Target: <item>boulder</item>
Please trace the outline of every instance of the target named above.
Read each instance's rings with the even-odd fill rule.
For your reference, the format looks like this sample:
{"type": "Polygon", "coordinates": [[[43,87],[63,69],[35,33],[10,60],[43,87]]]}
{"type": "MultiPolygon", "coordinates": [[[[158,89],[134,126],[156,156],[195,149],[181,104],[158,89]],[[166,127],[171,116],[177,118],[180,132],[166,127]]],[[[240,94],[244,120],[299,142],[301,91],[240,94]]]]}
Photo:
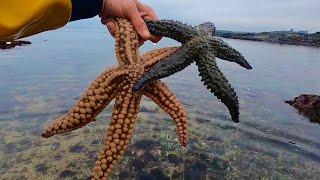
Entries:
{"type": "Polygon", "coordinates": [[[313,95],[303,94],[298,97],[297,97],[290,101],[286,101],[286,103],[292,106],[300,112],[298,113],[300,113],[306,117],[312,122],[319,123],[320,125],[320,96],[316,95],[313,95]]]}

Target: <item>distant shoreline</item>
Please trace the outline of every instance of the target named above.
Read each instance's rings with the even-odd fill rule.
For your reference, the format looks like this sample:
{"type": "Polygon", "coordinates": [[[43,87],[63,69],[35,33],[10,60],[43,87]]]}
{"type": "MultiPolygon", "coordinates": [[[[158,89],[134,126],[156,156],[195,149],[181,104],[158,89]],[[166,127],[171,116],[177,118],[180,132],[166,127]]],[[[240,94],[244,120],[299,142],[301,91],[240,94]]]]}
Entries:
{"type": "Polygon", "coordinates": [[[264,42],[276,44],[282,44],[291,45],[304,46],[311,47],[320,48],[320,32],[318,32],[313,34],[303,33],[290,31],[286,31],[264,32],[259,33],[239,32],[227,31],[221,30],[217,30],[216,34],[215,35],[219,37],[231,39],[235,39],[253,41],[264,42]]]}

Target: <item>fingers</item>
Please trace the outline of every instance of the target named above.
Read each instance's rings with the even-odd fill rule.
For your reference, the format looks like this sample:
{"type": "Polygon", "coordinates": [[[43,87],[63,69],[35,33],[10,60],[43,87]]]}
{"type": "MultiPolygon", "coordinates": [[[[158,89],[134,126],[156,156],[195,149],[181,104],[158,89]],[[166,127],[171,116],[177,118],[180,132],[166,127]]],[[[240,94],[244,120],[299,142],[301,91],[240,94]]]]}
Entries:
{"type": "Polygon", "coordinates": [[[139,12],[135,3],[131,3],[127,8],[126,13],[127,16],[131,21],[133,25],[133,26],[138,33],[144,40],[148,40],[150,37],[150,32],[148,30],[146,25],[139,12]]]}
{"type": "Polygon", "coordinates": [[[107,26],[108,30],[112,36],[115,36],[115,33],[117,29],[117,25],[116,21],[112,18],[108,18],[106,21],[105,25],[107,26]]]}
{"type": "Polygon", "coordinates": [[[131,0],[125,1],[121,4],[120,2],[115,0],[116,1],[109,0],[109,3],[107,7],[107,5],[103,5],[104,8],[102,13],[100,13],[101,20],[102,24],[106,25],[111,35],[114,36],[117,29],[117,24],[113,18],[114,17],[119,17],[128,18],[131,22],[134,28],[140,36],[141,40],[140,44],[143,44],[144,41],[149,40],[150,40],[155,43],[159,41],[162,38],[158,36],[151,35],[144,20],[145,19],[153,20],[157,20],[158,18],[152,8],[146,5],[145,5],[137,0],[131,0]],[[109,12],[108,14],[106,13],[109,12]]]}
{"type": "Polygon", "coordinates": [[[156,14],[152,8],[150,6],[146,5],[142,5],[141,10],[143,12],[148,15],[146,16],[150,18],[147,19],[154,20],[158,20],[158,18],[156,14]]]}
{"type": "MultiPolygon", "coordinates": [[[[156,14],[152,8],[150,6],[143,4],[136,0],[137,7],[140,12],[141,17],[144,19],[153,20],[158,20],[158,18],[156,14]]],[[[151,41],[154,43],[156,43],[161,40],[161,37],[159,36],[151,35],[149,39],[151,41]]]]}

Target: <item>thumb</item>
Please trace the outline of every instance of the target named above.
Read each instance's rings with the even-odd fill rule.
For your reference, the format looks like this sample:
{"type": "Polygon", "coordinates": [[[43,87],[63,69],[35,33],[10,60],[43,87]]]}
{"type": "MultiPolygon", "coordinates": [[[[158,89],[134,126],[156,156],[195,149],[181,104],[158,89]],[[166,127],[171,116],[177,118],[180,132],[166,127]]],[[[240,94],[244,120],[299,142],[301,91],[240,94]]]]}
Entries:
{"type": "Polygon", "coordinates": [[[136,6],[130,6],[128,9],[128,17],[131,21],[133,25],[134,28],[138,33],[144,40],[148,40],[150,37],[150,32],[148,30],[147,26],[141,16],[136,6]]]}

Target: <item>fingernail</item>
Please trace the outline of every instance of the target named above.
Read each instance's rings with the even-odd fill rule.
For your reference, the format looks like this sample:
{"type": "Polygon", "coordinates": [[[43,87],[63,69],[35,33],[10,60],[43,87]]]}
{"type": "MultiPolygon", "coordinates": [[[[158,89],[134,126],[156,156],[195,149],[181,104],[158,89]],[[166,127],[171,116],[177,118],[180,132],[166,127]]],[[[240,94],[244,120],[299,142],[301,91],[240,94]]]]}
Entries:
{"type": "Polygon", "coordinates": [[[142,34],[143,38],[148,39],[150,36],[150,32],[147,30],[143,30],[141,36],[142,34]]]}

